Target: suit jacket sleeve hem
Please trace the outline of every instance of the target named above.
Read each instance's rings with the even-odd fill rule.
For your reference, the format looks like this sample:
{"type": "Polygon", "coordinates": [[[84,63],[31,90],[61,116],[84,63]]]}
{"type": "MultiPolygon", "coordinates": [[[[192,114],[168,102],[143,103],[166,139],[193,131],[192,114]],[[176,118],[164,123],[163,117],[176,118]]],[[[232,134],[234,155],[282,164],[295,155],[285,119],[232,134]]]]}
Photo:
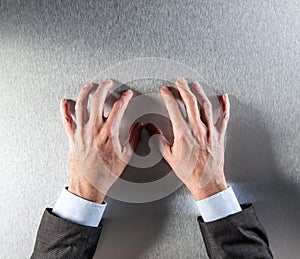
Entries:
{"type": "Polygon", "coordinates": [[[242,204],[242,211],[228,216],[224,218],[214,221],[205,223],[201,217],[198,217],[198,221],[204,240],[208,255],[211,258],[273,258],[271,251],[269,247],[269,242],[265,231],[258,219],[253,208],[252,204],[242,204]]]}
{"type": "Polygon", "coordinates": [[[77,224],[61,218],[52,213],[52,208],[47,208],[44,212],[38,231],[34,250],[31,258],[92,258],[95,252],[102,227],[102,220],[98,227],[93,227],[77,224]]]}

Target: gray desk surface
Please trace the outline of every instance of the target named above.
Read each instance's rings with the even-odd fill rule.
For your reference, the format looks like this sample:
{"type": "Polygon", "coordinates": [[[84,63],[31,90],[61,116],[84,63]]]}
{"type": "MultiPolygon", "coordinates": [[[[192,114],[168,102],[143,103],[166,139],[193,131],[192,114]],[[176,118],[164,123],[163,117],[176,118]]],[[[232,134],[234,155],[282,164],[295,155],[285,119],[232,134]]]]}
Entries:
{"type": "MultiPolygon", "coordinates": [[[[59,101],[62,97],[75,98],[84,83],[91,80],[103,69],[118,62],[140,57],[153,56],[175,59],[194,68],[220,93],[226,91],[230,96],[232,107],[226,155],[226,176],[233,185],[241,202],[254,202],[259,217],[268,232],[272,249],[276,258],[295,258],[299,257],[300,237],[299,201],[300,171],[299,153],[300,47],[299,1],[221,1],[76,1],[33,1],[0,0],[0,7],[0,162],[1,166],[0,197],[0,258],[27,258],[32,251],[37,227],[44,208],[53,205],[63,187],[68,181],[68,144],[60,118],[59,101]]],[[[105,224],[96,255],[106,258],[206,258],[206,253],[196,220],[197,210],[186,189],[182,188],[163,200],[147,204],[132,205],[111,200],[105,213],[105,224]]]]}

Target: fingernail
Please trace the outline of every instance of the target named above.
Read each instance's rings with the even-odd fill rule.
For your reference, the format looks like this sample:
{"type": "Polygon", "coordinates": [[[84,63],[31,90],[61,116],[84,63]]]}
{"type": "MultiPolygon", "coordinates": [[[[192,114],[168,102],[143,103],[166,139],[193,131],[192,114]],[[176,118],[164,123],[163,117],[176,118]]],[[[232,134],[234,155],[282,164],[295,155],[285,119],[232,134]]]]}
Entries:
{"type": "Polygon", "coordinates": [[[129,96],[133,94],[132,90],[128,89],[129,90],[126,90],[122,92],[121,93],[122,96],[126,96],[129,95],[129,96]]]}
{"type": "Polygon", "coordinates": [[[122,94],[127,95],[132,95],[133,93],[133,91],[129,89],[122,94]]]}
{"type": "MultiPolygon", "coordinates": [[[[193,87],[197,87],[198,86],[198,82],[196,81],[195,81],[190,85],[193,87]]],[[[200,84],[199,83],[199,85],[200,85],[200,84]]]]}
{"type": "Polygon", "coordinates": [[[112,82],[112,80],[108,78],[107,78],[102,82],[108,83],[106,84],[111,84],[112,82]]]}
{"type": "Polygon", "coordinates": [[[178,78],[177,81],[177,82],[181,84],[185,84],[186,82],[185,78],[181,77],[182,78],[178,78]]]}
{"type": "Polygon", "coordinates": [[[169,88],[167,86],[163,86],[161,89],[161,90],[168,91],[169,91],[169,88]]]}

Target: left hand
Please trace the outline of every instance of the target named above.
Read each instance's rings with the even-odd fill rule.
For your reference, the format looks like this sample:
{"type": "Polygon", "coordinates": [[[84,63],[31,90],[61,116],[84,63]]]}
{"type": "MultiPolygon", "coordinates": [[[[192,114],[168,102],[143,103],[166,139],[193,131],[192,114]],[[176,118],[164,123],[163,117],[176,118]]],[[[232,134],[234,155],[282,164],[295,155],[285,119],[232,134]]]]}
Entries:
{"type": "Polygon", "coordinates": [[[140,138],[140,134],[143,127],[142,123],[136,123],[131,127],[127,141],[122,146],[119,140],[119,132],[121,120],[125,112],[129,102],[133,95],[131,90],[126,90],[114,104],[110,113],[106,120],[103,115],[104,102],[113,83],[110,79],[106,79],[98,86],[91,83],[85,85],[82,89],[76,102],[72,100],[63,99],[61,102],[61,112],[66,132],[68,136],[70,147],[70,182],[68,190],[73,193],[81,197],[94,202],[102,203],[106,194],[112,185],[122,173],[130,160],[138,144],[140,138]],[[88,98],[91,93],[90,112],[88,112],[88,98]]]}

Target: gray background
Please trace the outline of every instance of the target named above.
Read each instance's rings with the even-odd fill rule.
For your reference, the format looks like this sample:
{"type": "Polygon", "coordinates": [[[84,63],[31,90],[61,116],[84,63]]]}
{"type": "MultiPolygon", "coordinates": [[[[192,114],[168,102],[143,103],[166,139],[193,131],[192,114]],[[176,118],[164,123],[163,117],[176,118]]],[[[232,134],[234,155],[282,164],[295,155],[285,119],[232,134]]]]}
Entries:
{"type": "MultiPolygon", "coordinates": [[[[300,95],[299,84],[300,46],[299,1],[107,1],[6,1],[0,0],[0,139],[1,143],[0,156],[1,169],[0,194],[0,258],[27,258],[31,253],[39,221],[45,207],[53,205],[64,185],[68,183],[68,142],[60,119],[59,102],[62,97],[75,98],[84,84],[94,78],[100,71],[118,62],[145,56],[153,56],[169,58],[179,61],[196,69],[218,93],[229,92],[232,107],[226,155],[226,176],[233,185],[240,202],[254,202],[257,213],[269,236],[271,247],[276,258],[298,258],[300,245],[299,158],[299,104],[300,95]]],[[[104,227],[95,257],[113,258],[206,258],[205,249],[196,220],[197,208],[184,187],[162,200],[146,204],[127,204],[108,199],[108,206],[104,216],[104,227]]]]}

